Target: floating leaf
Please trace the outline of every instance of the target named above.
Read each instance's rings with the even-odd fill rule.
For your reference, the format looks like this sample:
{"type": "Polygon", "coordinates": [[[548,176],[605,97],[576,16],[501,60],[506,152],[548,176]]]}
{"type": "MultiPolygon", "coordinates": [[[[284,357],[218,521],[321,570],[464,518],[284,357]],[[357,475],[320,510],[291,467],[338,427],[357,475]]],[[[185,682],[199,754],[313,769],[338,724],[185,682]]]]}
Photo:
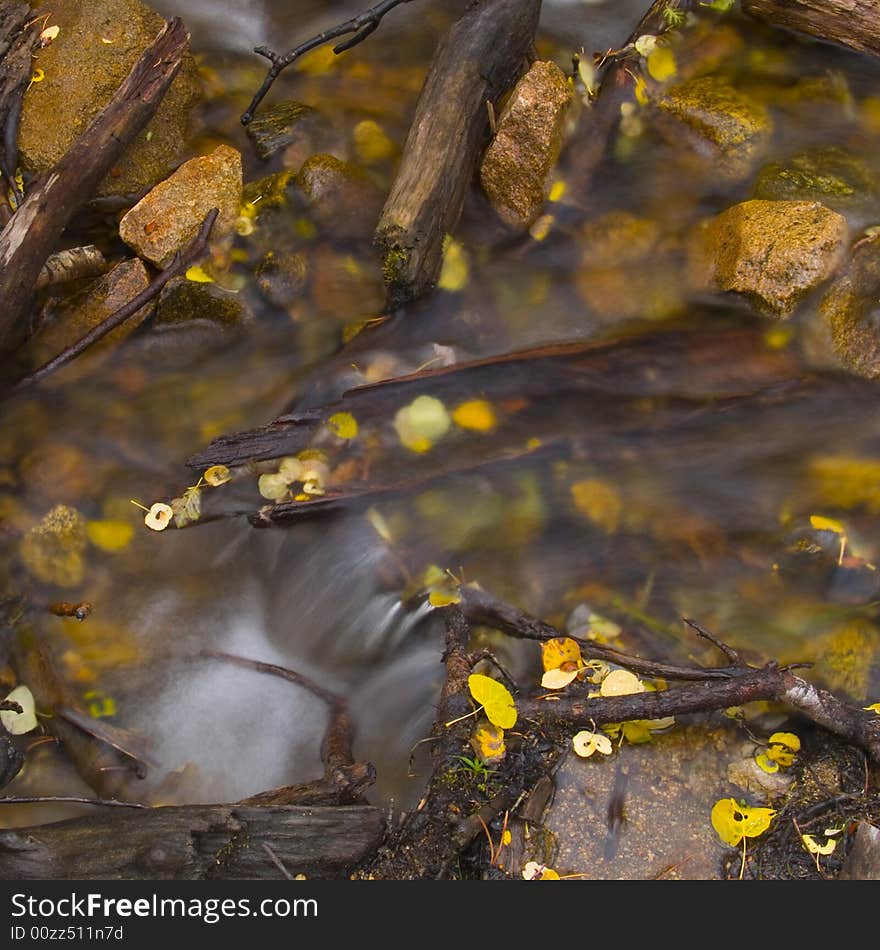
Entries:
{"type": "Polygon", "coordinates": [[[185,275],[188,280],[198,283],[215,283],[214,279],[200,266],[194,265],[187,269],[185,275]]]}
{"type": "Polygon", "coordinates": [[[170,505],[163,503],[153,503],[144,519],[144,523],[149,528],[156,531],[161,531],[168,527],[174,515],[174,512],[170,505]]]}
{"type": "Polygon", "coordinates": [[[541,686],[546,689],[560,689],[570,684],[573,680],[577,678],[578,673],[577,669],[567,671],[558,668],[549,670],[542,675],[541,686]]]}
{"type": "Polygon", "coordinates": [[[677,65],[674,53],[669,47],[657,46],[647,57],[646,63],[649,74],[656,82],[664,82],[676,75],[677,71],[677,65]]]}
{"type": "Polygon", "coordinates": [[[29,688],[22,684],[13,689],[4,699],[16,703],[21,707],[22,712],[18,713],[12,710],[6,710],[0,711],[0,721],[10,735],[21,735],[29,732],[36,728],[37,723],[34,698],[29,688]]]}
{"type": "Polygon", "coordinates": [[[772,808],[743,806],[738,803],[732,798],[718,800],[712,808],[711,817],[712,825],[719,837],[727,844],[733,847],[737,846],[744,837],[748,838],[757,837],[768,829],[776,812],[772,808]]]}
{"type": "Polygon", "coordinates": [[[132,539],[134,532],[133,526],[127,522],[112,520],[97,520],[87,522],[86,529],[89,540],[97,547],[108,552],[114,552],[124,549],[132,539]]]}
{"type": "Polygon", "coordinates": [[[497,424],[495,412],[492,406],[488,401],[481,399],[474,399],[462,403],[452,412],[452,418],[456,425],[464,429],[481,432],[491,431],[497,424]]]}
{"type": "Polygon", "coordinates": [[[500,760],[506,752],[503,729],[489,722],[484,722],[479,725],[470,741],[471,745],[475,752],[484,763],[500,760]]]}
{"type": "Polygon", "coordinates": [[[230,481],[232,477],[230,470],[227,466],[220,464],[209,468],[204,472],[202,477],[207,484],[213,487],[216,487],[230,481]]]}
{"type": "Polygon", "coordinates": [[[356,437],[358,433],[358,424],[353,415],[347,412],[340,412],[331,416],[328,421],[329,426],[336,436],[342,439],[351,439],[356,437]]]}
{"type": "Polygon", "coordinates": [[[510,729],[515,725],[517,718],[517,712],[512,695],[502,683],[490,677],[480,674],[471,674],[468,679],[468,685],[472,696],[483,708],[487,717],[491,723],[503,729],[510,729]]]}
{"type": "Polygon", "coordinates": [[[523,868],[522,875],[525,880],[560,880],[559,873],[545,865],[534,861],[529,861],[523,868]]]}
{"type": "Polygon", "coordinates": [[[559,668],[567,664],[574,664],[576,668],[584,665],[578,643],[570,637],[558,637],[542,642],[541,647],[543,670],[547,671],[559,668]]]}
{"type": "Polygon", "coordinates": [[[636,675],[627,670],[619,669],[611,671],[603,680],[600,687],[600,695],[605,697],[627,695],[641,693],[646,691],[645,686],[636,675]]]}
{"type": "Polygon", "coordinates": [[[584,730],[577,733],[572,739],[572,744],[575,752],[578,756],[587,758],[598,752],[604,755],[610,755],[612,752],[612,745],[608,736],[589,730],[584,730]]]}

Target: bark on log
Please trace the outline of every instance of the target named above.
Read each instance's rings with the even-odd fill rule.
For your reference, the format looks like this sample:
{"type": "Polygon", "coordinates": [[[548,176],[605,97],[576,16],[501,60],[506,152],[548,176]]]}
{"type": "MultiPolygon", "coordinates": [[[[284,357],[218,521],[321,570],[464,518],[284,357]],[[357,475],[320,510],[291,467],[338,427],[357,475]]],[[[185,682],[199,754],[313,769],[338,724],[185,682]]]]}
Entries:
{"type": "Polygon", "coordinates": [[[27,312],[36,280],[65,227],[79,207],[93,195],[95,189],[134,137],[146,126],[180,68],[189,37],[182,20],[176,18],[167,23],[154,42],[142,55],[103,111],[98,115],[37,189],[30,193],[0,235],[0,298],[5,302],[0,314],[0,351],[12,349],[24,335],[23,318],[27,312]]]}
{"type": "Polygon", "coordinates": [[[494,106],[522,72],[536,33],[542,0],[476,0],[442,40],[433,59],[415,110],[397,176],[379,221],[375,237],[382,254],[389,305],[393,307],[417,297],[436,282],[442,261],[443,239],[456,225],[479,157],[489,135],[487,100],[494,106]]]}
{"type": "Polygon", "coordinates": [[[0,832],[0,879],[108,880],[207,879],[276,879],[283,876],[274,857],[293,875],[303,873],[309,878],[334,878],[342,876],[376,850],[385,832],[382,813],[375,806],[301,807],[246,807],[213,803],[207,805],[169,806],[137,811],[114,809],[87,817],[0,832]]]}
{"type": "Polygon", "coordinates": [[[743,0],[742,9],[747,14],[769,22],[773,25],[809,34],[819,39],[835,42],[865,53],[880,56],[880,0],[743,0]]]}

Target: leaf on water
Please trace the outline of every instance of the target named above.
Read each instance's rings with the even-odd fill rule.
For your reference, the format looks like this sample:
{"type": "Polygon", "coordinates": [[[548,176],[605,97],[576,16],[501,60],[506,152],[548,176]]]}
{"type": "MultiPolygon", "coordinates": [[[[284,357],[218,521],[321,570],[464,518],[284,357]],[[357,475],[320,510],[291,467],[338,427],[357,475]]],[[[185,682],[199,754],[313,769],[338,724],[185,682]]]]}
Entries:
{"type": "Polygon", "coordinates": [[[506,751],[503,729],[489,722],[484,722],[479,725],[471,739],[470,743],[475,752],[484,763],[488,763],[502,759],[506,751]]]}
{"type": "Polygon", "coordinates": [[[488,401],[481,399],[474,399],[462,403],[456,407],[452,414],[452,418],[456,425],[464,429],[480,432],[490,432],[497,424],[497,420],[493,406],[488,401]]]}
{"type": "Polygon", "coordinates": [[[664,82],[675,76],[677,72],[677,65],[674,53],[669,47],[657,46],[647,57],[646,63],[649,74],[657,82],[664,82]]]}
{"type": "Polygon", "coordinates": [[[6,710],[0,711],[0,721],[10,735],[24,735],[37,727],[34,698],[29,688],[22,684],[13,689],[4,699],[16,703],[21,707],[22,712],[18,713],[12,710],[6,710]]]}
{"type": "Polygon", "coordinates": [[[574,664],[578,669],[584,665],[578,643],[570,637],[560,637],[550,639],[541,643],[542,661],[544,672],[562,667],[566,664],[574,664]]]}
{"type": "Polygon", "coordinates": [[[96,520],[87,522],[86,529],[89,540],[98,548],[111,553],[124,549],[132,539],[134,532],[133,526],[127,522],[112,520],[96,520]]]}
{"type": "Polygon", "coordinates": [[[619,669],[610,672],[602,681],[600,688],[600,695],[605,697],[627,695],[641,693],[646,691],[645,686],[636,675],[627,670],[619,669]]]}
{"type": "Polygon", "coordinates": [[[468,678],[468,686],[473,699],[482,706],[489,721],[502,729],[511,729],[517,721],[517,712],[512,695],[502,683],[490,677],[480,674],[471,674],[468,678]]]}
{"type": "Polygon", "coordinates": [[[145,525],[149,528],[156,531],[161,531],[168,527],[174,515],[174,511],[170,505],[163,503],[153,503],[144,519],[145,525]]]}
{"type": "Polygon", "coordinates": [[[347,440],[355,438],[358,433],[358,424],[353,415],[347,412],[340,412],[331,416],[328,421],[328,425],[337,437],[347,440]]]}
{"type": "Polygon", "coordinates": [[[394,421],[394,427],[402,444],[412,451],[420,454],[428,451],[436,441],[444,436],[451,426],[451,419],[443,403],[435,397],[423,395],[416,398],[413,402],[397,411],[394,421]]]}
{"type": "Polygon", "coordinates": [[[213,487],[216,487],[230,481],[232,477],[230,470],[227,466],[220,464],[209,468],[204,472],[202,477],[207,484],[213,487]]]}
{"type": "Polygon", "coordinates": [[[588,730],[584,730],[577,733],[572,739],[572,744],[575,752],[578,756],[587,758],[598,752],[603,755],[610,755],[612,752],[612,745],[610,740],[607,735],[588,730]]]}
{"type": "Polygon", "coordinates": [[[732,798],[718,800],[714,805],[711,814],[711,823],[716,832],[725,843],[733,847],[737,846],[744,837],[748,838],[757,837],[768,829],[776,812],[770,808],[745,806],[738,803],[732,798]]]}
{"type": "Polygon", "coordinates": [[[463,245],[454,239],[450,235],[446,235],[443,242],[443,257],[441,271],[437,285],[439,289],[454,292],[462,290],[467,284],[469,277],[469,268],[468,257],[463,245]]]}
{"type": "Polygon", "coordinates": [[[275,473],[265,473],[260,476],[258,480],[258,489],[262,497],[266,498],[275,502],[280,502],[289,497],[289,484],[286,477],[277,472],[275,473]]]}
{"type": "Polygon", "coordinates": [[[541,684],[542,688],[547,689],[561,689],[568,685],[577,678],[578,673],[577,669],[565,671],[559,668],[549,670],[542,675],[541,684]]]}
{"type": "Polygon", "coordinates": [[[198,283],[214,283],[214,280],[201,266],[193,265],[186,270],[185,275],[188,280],[198,283]]]}

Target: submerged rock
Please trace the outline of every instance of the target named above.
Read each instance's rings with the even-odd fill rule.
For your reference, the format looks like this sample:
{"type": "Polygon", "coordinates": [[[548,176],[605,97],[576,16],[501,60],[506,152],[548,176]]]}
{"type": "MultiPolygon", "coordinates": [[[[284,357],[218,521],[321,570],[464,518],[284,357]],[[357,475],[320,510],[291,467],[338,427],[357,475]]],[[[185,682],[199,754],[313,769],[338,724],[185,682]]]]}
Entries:
{"type": "Polygon", "coordinates": [[[40,523],[28,531],[21,543],[21,558],[29,573],[41,581],[64,587],[74,587],[82,582],[86,570],[82,554],[87,544],[86,521],[77,510],[65,505],[58,505],[49,511],[40,523]]]}
{"type": "Polygon", "coordinates": [[[804,152],[793,156],[785,162],[774,162],[764,167],[758,175],[753,193],[756,198],[775,200],[798,200],[817,201],[844,214],[869,206],[876,207],[876,177],[866,162],[838,147],[834,146],[804,152]]]}
{"type": "Polygon", "coordinates": [[[288,253],[278,253],[269,250],[256,270],[256,279],[261,291],[268,301],[278,307],[286,307],[302,296],[308,280],[308,266],[305,258],[302,254],[288,253]]]}
{"type": "Polygon", "coordinates": [[[277,104],[256,115],[245,130],[258,156],[263,159],[268,159],[281,149],[286,149],[285,164],[289,167],[299,167],[306,158],[328,144],[333,129],[326,118],[315,108],[294,99],[277,104]],[[302,155],[299,162],[287,161],[296,154],[302,155]]]}
{"type": "Polygon", "coordinates": [[[212,243],[232,233],[239,211],[242,195],[242,156],[236,149],[221,144],[210,154],[191,159],[180,166],[169,178],[157,185],[122,217],[119,227],[120,237],[142,257],[161,267],[166,266],[177,252],[195,237],[206,214],[213,208],[219,208],[220,212],[211,233],[212,243]]]}
{"type": "Polygon", "coordinates": [[[295,179],[312,220],[322,234],[341,239],[370,239],[382,210],[383,194],[361,169],[332,155],[323,153],[311,156],[303,165],[295,179]]]}
{"type": "Polygon", "coordinates": [[[769,112],[761,102],[739,90],[723,76],[699,76],[669,88],[655,101],[666,121],[660,123],[660,128],[676,143],[687,142],[706,157],[716,162],[718,171],[730,178],[741,178],[747,175],[760,155],[772,132],[772,121],[769,112]]]}
{"type": "MultiPolygon", "coordinates": [[[[41,365],[84,336],[108,317],[146,289],[150,281],[146,266],[137,258],[120,263],[98,280],[84,293],[64,302],[54,313],[50,323],[40,329],[30,345],[31,360],[34,366],[41,365]]],[[[152,305],[148,303],[119,326],[90,347],[80,369],[80,361],[75,361],[65,370],[64,377],[68,382],[74,374],[80,375],[94,367],[93,358],[98,354],[106,354],[135,330],[150,312],[152,305]]]]}
{"type": "Polygon", "coordinates": [[[480,170],[480,182],[495,210],[508,225],[517,228],[527,228],[536,220],[548,196],[551,176],[561,149],[567,112],[572,99],[572,88],[561,69],[553,62],[537,60],[515,86],[497,121],[497,131],[483,158],[480,170]]]}
{"type": "Polygon", "coordinates": [[[816,363],[845,369],[861,377],[872,379],[880,377],[880,234],[858,244],[844,273],[833,282],[823,297],[812,319],[806,336],[808,356],[816,363]]]}
{"type": "Polygon", "coordinates": [[[699,226],[691,246],[689,260],[690,279],[693,286],[712,287],[745,295],[762,310],[781,317],[789,315],[803,296],[832,275],[842,258],[848,233],[846,219],[818,202],[798,201],[771,201],[754,199],[733,206],[699,226]]]}
{"type": "MultiPolygon", "coordinates": [[[[143,51],[153,42],[165,22],[162,17],[139,0],[68,0],[51,6],[50,24],[61,27],[57,37],[34,56],[34,68],[42,71],[44,79],[29,85],[23,100],[19,141],[22,169],[36,176],[50,171],[111,98],[143,51]]],[[[178,160],[185,143],[189,114],[200,91],[193,57],[188,54],[152,120],[128,148],[97,189],[100,196],[139,193],[164,177],[178,160]]]]}

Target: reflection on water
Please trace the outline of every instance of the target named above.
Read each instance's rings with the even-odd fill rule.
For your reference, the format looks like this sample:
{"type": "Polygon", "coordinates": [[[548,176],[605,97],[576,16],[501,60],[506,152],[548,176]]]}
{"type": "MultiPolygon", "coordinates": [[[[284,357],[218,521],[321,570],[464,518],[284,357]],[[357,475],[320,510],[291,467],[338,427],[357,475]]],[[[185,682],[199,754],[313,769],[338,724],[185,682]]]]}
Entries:
{"type": "MultiPolygon", "coordinates": [[[[314,698],[286,682],[196,657],[205,647],[289,666],[348,697],[359,729],[357,752],[379,768],[375,799],[411,803],[421,789],[407,774],[409,753],[428,729],[441,677],[441,631],[429,608],[402,604],[400,593],[434,563],[560,623],[584,602],[625,626],[628,648],[680,659],[696,654],[677,618],[691,616],[757,655],[789,660],[858,653],[862,670],[829,664],[822,675],[861,698],[874,676],[877,534],[880,433],[871,386],[830,371],[805,384],[814,367],[799,352],[800,319],[772,343],[790,347],[792,369],[767,398],[692,401],[706,365],[682,366],[662,398],[634,391],[625,367],[597,394],[576,394],[506,369],[500,376],[510,406],[518,396],[532,406],[505,435],[511,447],[539,438],[550,449],[515,463],[457,474],[378,505],[394,542],[389,546],[361,510],[291,528],[256,531],[242,516],[153,535],[130,499],[146,505],[175,496],[195,480],[182,461],[218,435],[261,425],[288,408],[332,401],[348,386],[415,370],[557,341],[602,338],[675,324],[699,331],[726,324],[779,331],[740,302],[689,293],[681,272],[681,236],[695,220],[745,196],[745,187],[694,169],[677,145],[649,136],[611,153],[597,181],[593,221],[613,210],[646,217],[658,233],[653,252],[640,257],[624,245],[611,260],[597,260],[607,235],[567,226],[564,201],[556,211],[559,226],[544,242],[510,241],[491,224],[480,196],[472,196],[459,235],[467,251],[469,279],[462,292],[440,292],[334,359],[342,329],[366,317],[363,300],[376,289],[367,248],[309,242],[285,218],[240,245],[239,293],[257,317],[243,335],[209,348],[182,335],[138,333],[117,356],[2,406],[2,515],[10,549],[57,504],[73,506],[90,526],[82,573],[69,584],[14,563],[11,583],[40,603],[87,598],[96,608],[87,622],[40,616],[83,703],[114,713],[111,721],[147,736],[161,772],[180,770],[176,795],[183,800],[229,800],[320,774],[318,750],[326,713],[314,698]],[[307,255],[313,283],[288,309],[268,304],[255,284],[261,242],[307,255]],[[96,523],[134,526],[129,542],[101,545],[96,523]],[[815,533],[815,513],[845,520],[845,532],[815,533]],[[836,634],[856,617],[862,632],[841,643],[836,634]]],[[[843,141],[861,156],[876,156],[880,122],[863,120],[878,71],[862,58],[755,30],[735,61],[741,75],[777,98],[777,154],[843,141]],[[849,85],[845,104],[787,96],[805,70],[812,78],[834,75],[849,85]]],[[[296,3],[231,4],[224,0],[164,0],[155,6],[188,19],[212,102],[203,114],[197,142],[229,141],[245,152],[248,181],[281,169],[279,161],[257,162],[237,118],[264,69],[247,51],[256,44],[307,35],[363,4],[296,3]]],[[[399,146],[430,48],[451,11],[414,3],[332,70],[290,73],[276,93],[307,99],[328,113],[352,159],[351,128],[364,117],[382,122],[399,146]],[[417,24],[419,41],[401,42],[417,24]]],[[[579,29],[588,50],[617,43],[642,3],[566,4],[546,3],[542,51],[566,65],[579,29]]],[[[386,469],[399,477],[453,461],[440,449],[425,459],[389,454],[386,469]]],[[[502,647],[513,670],[532,673],[538,660],[530,649],[502,647]]],[[[51,794],[32,763],[14,786],[51,794]]],[[[475,435],[460,457],[476,466],[491,443],[475,435]]],[[[388,191],[395,163],[391,159],[369,169],[377,185],[388,191]]],[[[854,229],[872,221],[877,208],[865,202],[848,212],[854,229]]],[[[757,354],[730,351],[740,380],[757,354]]]]}

